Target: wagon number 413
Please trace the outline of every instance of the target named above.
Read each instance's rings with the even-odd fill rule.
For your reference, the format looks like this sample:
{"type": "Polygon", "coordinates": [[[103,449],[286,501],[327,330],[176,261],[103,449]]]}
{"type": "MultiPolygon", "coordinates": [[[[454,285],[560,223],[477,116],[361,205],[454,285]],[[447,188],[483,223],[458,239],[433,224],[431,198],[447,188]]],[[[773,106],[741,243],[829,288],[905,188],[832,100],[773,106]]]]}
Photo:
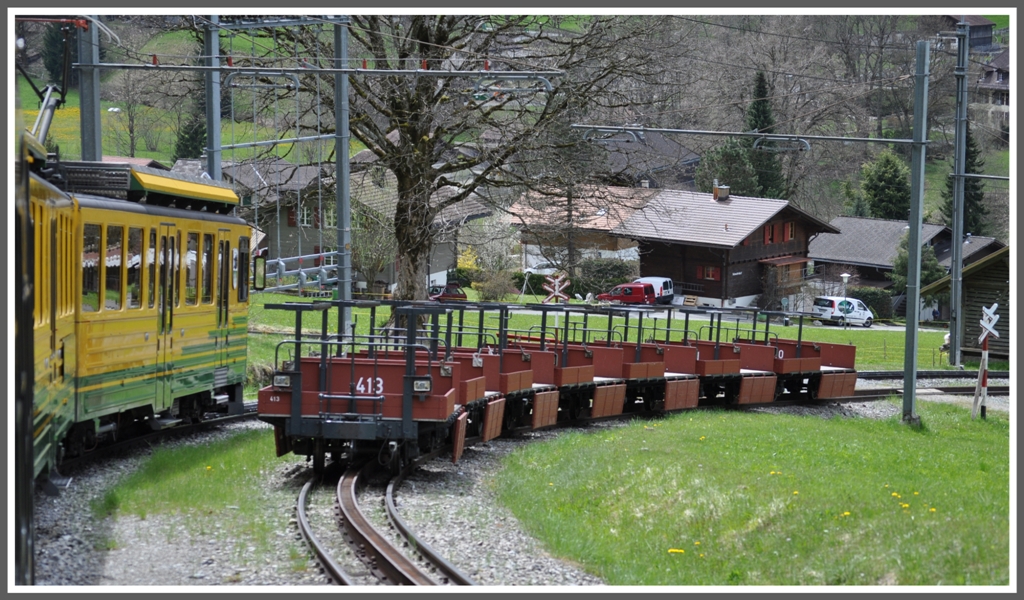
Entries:
{"type": "Polygon", "coordinates": [[[383,378],[379,377],[375,378],[367,377],[366,378],[360,377],[357,382],[356,386],[356,390],[358,393],[379,394],[377,395],[383,394],[383,378]]]}

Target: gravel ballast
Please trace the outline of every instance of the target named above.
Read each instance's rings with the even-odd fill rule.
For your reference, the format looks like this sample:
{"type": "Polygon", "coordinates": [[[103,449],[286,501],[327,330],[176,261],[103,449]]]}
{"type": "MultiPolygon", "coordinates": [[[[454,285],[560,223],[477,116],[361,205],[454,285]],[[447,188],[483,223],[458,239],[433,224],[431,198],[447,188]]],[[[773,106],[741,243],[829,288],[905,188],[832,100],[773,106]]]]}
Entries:
{"type": "MultiPolygon", "coordinates": [[[[294,504],[300,487],[311,473],[302,459],[276,466],[255,492],[265,497],[266,519],[274,528],[270,548],[254,548],[218,528],[215,515],[205,517],[155,514],[140,518],[129,514],[97,522],[91,517],[90,502],[141,464],[142,456],[107,459],[69,474],[72,483],[55,498],[35,491],[36,549],[36,584],[44,586],[207,586],[212,585],[273,586],[328,585],[314,561],[308,558],[294,523],[294,504]],[[196,519],[208,519],[201,528],[196,519]]],[[[600,585],[604,582],[576,566],[548,555],[542,544],[525,533],[512,514],[498,504],[489,484],[503,457],[521,445],[558,432],[538,432],[514,440],[500,439],[468,448],[458,464],[439,458],[410,476],[396,495],[399,511],[407,525],[479,584],[491,586],[533,585],[554,586],[600,585]]],[[[885,402],[858,402],[807,406],[761,408],[757,410],[832,417],[888,418],[899,413],[901,407],[885,402]]],[[[927,386],[972,385],[973,381],[919,382],[917,402],[953,402],[970,408],[973,398],[928,393],[927,386]]],[[[242,428],[270,427],[255,420],[169,442],[175,444],[209,441],[235,434],[242,428]]],[[[1009,412],[1009,398],[989,396],[988,411],[1009,412]]],[[[899,383],[858,380],[857,387],[898,387],[899,383]]],[[[990,381],[990,385],[1008,385],[1008,382],[990,381]]]]}

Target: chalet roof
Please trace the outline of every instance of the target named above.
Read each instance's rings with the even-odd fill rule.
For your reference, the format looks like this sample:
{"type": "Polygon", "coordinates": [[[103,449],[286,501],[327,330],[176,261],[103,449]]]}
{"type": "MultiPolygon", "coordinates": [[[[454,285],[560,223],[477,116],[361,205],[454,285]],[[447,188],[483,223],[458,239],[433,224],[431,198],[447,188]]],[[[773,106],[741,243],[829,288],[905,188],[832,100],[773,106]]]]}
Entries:
{"type": "Polygon", "coordinates": [[[948,18],[960,23],[961,19],[971,27],[994,27],[995,23],[985,17],[976,15],[946,15],[947,20],[948,18]]]}
{"type": "Polygon", "coordinates": [[[679,167],[699,161],[698,155],[682,145],[658,132],[635,132],[636,139],[629,135],[617,134],[614,139],[599,141],[608,153],[608,168],[612,174],[635,174],[650,173],[679,167]]]}
{"type": "MultiPolygon", "coordinates": [[[[1009,259],[1010,246],[1006,246],[995,252],[965,267],[961,273],[962,278],[966,278],[970,275],[983,269],[1001,259],[1009,259]]],[[[933,294],[944,291],[950,287],[952,275],[950,275],[921,288],[920,292],[922,295],[927,294],[933,294]]]]}
{"type": "MultiPolygon", "coordinates": [[[[990,253],[1005,247],[1004,243],[992,237],[978,236],[972,236],[963,246],[961,258],[964,264],[969,264],[990,253]]],[[[952,264],[952,250],[951,246],[946,246],[941,252],[937,251],[936,256],[940,265],[950,269],[952,264]]]]}
{"type": "Polygon", "coordinates": [[[1010,71],[1010,50],[1008,48],[991,60],[986,66],[986,68],[1008,72],[1010,71]]]}
{"type": "Polygon", "coordinates": [[[225,178],[231,180],[234,184],[257,193],[263,192],[273,194],[284,192],[298,192],[316,184],[320,177],[333,175],[334,169],[333,163],[325,163],[321,166],[303,165],[296,165],[280,159],[274,159],[263,161],[248,162],[221,166],[225,178]]]}
{"type": "Polygon", "coordinates": [[[818,225],[822,231],[839,231],[833,227],[792,205],[787,200],[750,197],[731,195],[724,200],[715,200],[712,194],[671,189],[658,189],[656,195],[641,209],[634,212],[622,224],[611,231],[611,235],[673,243],[728,248],[735,247],[775,216],[785,210],[794,211],[804,218],[818,225]]]}
{"type": "MultiPolygon", "coordinates": [[[[590,185],[577,187],[573,210],[573,226],[578,229],[609,232],[619,225],[660,191],[656,189],[590,185]]],[[[510,210],[515,223],[526,228],[553,227],[566,226],[567,208],[565,196],[546,197],[535,191],[528,194],[513,205],[510,210]]]]}
{"type": "MultiPolygon", "coordinates": [[[[808,255],[812,260],[881,268],[892,268],[899,244],[908,222],[903,221],[857,217],[837,217],[830,223],[841,233],[822,233],[810,241],[808,255]]],[[[949,232],[949,228],[943,225],[924,223],[922,229],[921,243],[926,243],[942,232],[949,232]]]]}

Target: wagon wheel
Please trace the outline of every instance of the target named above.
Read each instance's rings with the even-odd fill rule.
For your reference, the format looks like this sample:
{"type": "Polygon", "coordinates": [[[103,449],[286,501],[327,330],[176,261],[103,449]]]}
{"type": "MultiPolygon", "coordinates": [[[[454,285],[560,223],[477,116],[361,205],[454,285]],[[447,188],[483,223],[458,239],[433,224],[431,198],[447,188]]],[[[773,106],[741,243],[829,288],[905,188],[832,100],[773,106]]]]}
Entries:
{"type": "Polygon", "coordinates": [[[318,438],[314,441],[313,456],[313,470],[315,474],[320,475],[324,473],[326,465],[326,452],[323,446],[323,440],[318,438]]]}
{"type": "Polygon", "coordinates": [[[775,389],[773,395],[772,402],[778,401],[782,394],[785,389],[784,383],[781,379],[776,381],[775,389]]]}

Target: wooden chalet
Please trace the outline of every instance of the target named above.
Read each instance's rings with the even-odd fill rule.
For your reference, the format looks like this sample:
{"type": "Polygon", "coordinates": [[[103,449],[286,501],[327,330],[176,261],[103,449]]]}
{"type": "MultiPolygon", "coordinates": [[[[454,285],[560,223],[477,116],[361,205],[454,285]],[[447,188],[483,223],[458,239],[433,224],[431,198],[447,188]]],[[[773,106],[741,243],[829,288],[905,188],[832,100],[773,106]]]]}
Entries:
{"type": "Polygon", "coordinates": [[[837,229],[783,200],[729,195],[724,185],[715,194],[664,189],[612,231],[611,234],[636,240],[640,246],[642,276],[669,276],[675,283],[675,303],[719,307],[752,306],[765,291],[765,274],[774,273],[771,293],[776,299],[787,298],[793,303],[802,284],[809,240],[821,233],[839,233],[837,229]]]}
{"type": "MultiPolygon", "coordinates": [[[[998,304],[997,314],[1001,317],[995,327],[1000,337],[989,337],[989,354],[994,358],[1009,358],[1012,333],[1010,279],[1010,247],[1006,246],[963,268],[962,273],[962,297],[964,332],[961,345],[962,354],[980,356],[981,349],[978,340],[981,333],[980,320],[982,316],[981,308],[998,304]]],[[[922,296],[948,293],[952,278],[948,276],[920,289],[922,296]]]]}

